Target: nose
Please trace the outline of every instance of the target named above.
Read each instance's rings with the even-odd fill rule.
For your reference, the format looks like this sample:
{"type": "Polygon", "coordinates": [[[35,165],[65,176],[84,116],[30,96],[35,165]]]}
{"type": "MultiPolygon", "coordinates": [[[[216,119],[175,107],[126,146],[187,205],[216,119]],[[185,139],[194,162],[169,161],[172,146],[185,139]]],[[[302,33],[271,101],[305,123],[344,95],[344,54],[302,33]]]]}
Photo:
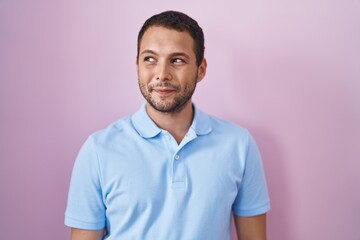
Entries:
{"type": "Polygon", "coordinates": [[[156,76],[156,80],[163,81],[167,81],[172,80],[172,76],[170,66],[165,62],[161,63],[158,63],[157,68],[156,76]]]}

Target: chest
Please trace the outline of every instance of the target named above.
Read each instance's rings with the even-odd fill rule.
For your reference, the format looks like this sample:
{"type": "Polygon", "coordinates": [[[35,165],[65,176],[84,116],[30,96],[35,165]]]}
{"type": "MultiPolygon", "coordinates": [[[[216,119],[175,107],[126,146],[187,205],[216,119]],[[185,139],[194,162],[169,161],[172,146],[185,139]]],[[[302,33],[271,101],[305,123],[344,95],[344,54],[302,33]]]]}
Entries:
{"type": "Polygon", "coordinates": [[[195,140],[181,147],[172,147],[160,140],[158,141],[145,141],[141,144],[135,145],[130,143],[113,149],[111,154],[102,156],[100,163],[104,201],[108,208],[116,206],[117,211],[126,211],[130,208],[137,209],[145,209],[156,206],[169,207],[196,205],[200,201],[214,207],[219,201],[226,200],[230,206],[236,196],[242,176],[243,168],[241,153],[237,152],[233,146],[226,147],[219,145],[213,145],[203,144],[195,140]]]}

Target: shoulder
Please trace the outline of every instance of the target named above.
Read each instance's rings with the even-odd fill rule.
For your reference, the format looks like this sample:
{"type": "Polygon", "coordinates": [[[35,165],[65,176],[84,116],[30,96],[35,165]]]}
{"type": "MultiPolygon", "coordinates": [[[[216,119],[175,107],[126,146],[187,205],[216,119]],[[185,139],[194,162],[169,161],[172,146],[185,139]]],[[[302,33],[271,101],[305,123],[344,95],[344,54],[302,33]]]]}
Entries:
{"type": "Polygon", "coordinates": [[[246,139],[250,137],[250,133],[249,133],[248,129],[229,120],[226,120],[215,116],[209,115],[208,116],[212,129],[213,134],[223,134],[228,136],[229,137],[241,138],[246,139]]]}
{"type": "Polygon", "coordinates": [[[209,134],[216,137],[221,136],[226,136],[229,138],[233,137],[238,138],[244,138],[244,139],[249,137],[249,133],[247,129],[231,121],[223,119],[219,117],[203,112],[199,108],[195,107],[195,116],[193,125],[196,132],[205,135],[209,134]]]}
{"type": "Polygon", "coordinates": [[[110,144],[124,137],[124,135],[129,134],[133,131],[133,127],[130,119],[130,115],[114,122],[110,124],[105,128],[99,130],[93,133],[89,136],[89,139],[94,142],[95,145],[103,145],[110,144]]]}

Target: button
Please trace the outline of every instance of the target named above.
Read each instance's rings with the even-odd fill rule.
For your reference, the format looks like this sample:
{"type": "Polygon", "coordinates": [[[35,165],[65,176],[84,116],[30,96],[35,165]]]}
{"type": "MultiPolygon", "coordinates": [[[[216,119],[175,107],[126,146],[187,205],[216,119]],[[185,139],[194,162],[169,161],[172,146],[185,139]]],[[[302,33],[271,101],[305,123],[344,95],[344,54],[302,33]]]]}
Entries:
{"type": "Polygon", "coordinates": [[[171,140],[171,136],[168,134],[164,134],[164,135],[167,140],[171,140]]]}
{"type": "Polygon", "coordinates": [[[175,155],[175,160],[179,160],[180,158],[180,156],[179,155],[175,155]]]}

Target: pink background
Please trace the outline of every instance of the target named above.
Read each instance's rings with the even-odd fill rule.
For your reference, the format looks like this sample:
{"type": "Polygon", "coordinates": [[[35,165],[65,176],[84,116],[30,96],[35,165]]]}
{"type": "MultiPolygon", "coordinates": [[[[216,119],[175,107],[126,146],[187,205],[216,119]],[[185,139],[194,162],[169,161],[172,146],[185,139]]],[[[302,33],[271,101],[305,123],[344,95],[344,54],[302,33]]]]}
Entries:
{"type": "Polygon", "coordinates": [[[91,1],[0,0],[0,209],[0,239],[13,240],[26,239],[55,240],[68,239],[69,231],[63,224],[68,186],[73,163],[80,146],[89,134],[124,116],[135,112],[144,100],[138,91],[135,67],[136,42],[137,32],[146,18],[163,10],[174,9],[183,11],[196,18],[205,31],[208,66],[207,77],[198,87],[194,100],[200,108],[210,113],[233,121],[250,129],[259,145],[263,156],[273,208],[268,215],[268,240],[360,240],[360,2],[355,0],[255,1],[220,1],[211,3],[205,0],[163,1],[91,1]]]}

